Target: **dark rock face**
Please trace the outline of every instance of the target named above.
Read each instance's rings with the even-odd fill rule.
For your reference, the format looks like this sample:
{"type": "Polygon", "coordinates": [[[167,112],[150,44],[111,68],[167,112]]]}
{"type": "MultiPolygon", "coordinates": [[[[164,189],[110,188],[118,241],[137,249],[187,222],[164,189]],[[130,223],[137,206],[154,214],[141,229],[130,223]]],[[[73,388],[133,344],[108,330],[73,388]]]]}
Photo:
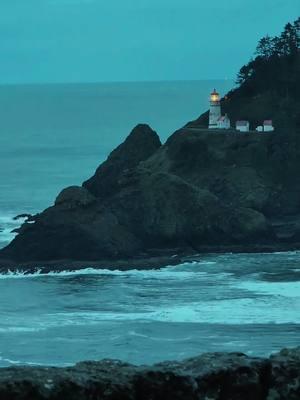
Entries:
{"type": "Polygon", "coordinates": [[[55,205],[60,206],[58,205],[63,205],[67,208],[71,208],[86,207],[90,205],[96,201],[95,197],[87,190],[84,187],[72,186],[62,190],[60,194],[57,197],[55,201],[55,205]]]}
{"type": "Polygon", "coordinates": [[[106,162],[99,167],[94,176],[81,187],[72,186],[63,190],[56,199],[54,206],[49,208],[34,218],[35,224],[25,224],[17,231],[21,234],[3,251],[1,258],[12,259],[17,262],[42,260],[42,261],[67,259],[74,260],[97,260],[95,259],[126,257],[138,252],[142,247],[139,239],[127,225],[122,224],[112,207],[108,204],[103,204],[103,200],[113,195],[122,185],[122,179],[126,182],[131,171],[141,161],[146,159],[156,151],[161,145],[158,135],[148,125],[138,125],[131,133],[122,145],[113,151],[106,162]]]}
{"type": "Polygon", "coordinates": [[[83,186],[96,196],[102,198],[106,197],[113,194],[118,191],[118,185],[119,181],[130,169],[134,168],[142,161],[150,157],[161,145],[161,143],[158,135],[147,125],[140,124],[136,126],[124,142],[113,151],[108,158],[97,170],[94,176],[82,184],[83,186]]]}
{"type": "MultiPolygon", "coordinates": [[[[47,261],[60,260],[86,261],[117,260],[133,257],[148,257],[156,249],[157,254],[168,249],[178,249],[187,253],[203,251],[208,246],[222,246],[223,250],[232,251],[233,246],[242,246],[247,251],[269,245],[273,250],[278,245],[293,243],[297,246],[300,241],[300,190],[297,198],[298,179],[283,179],[278,162],[278,149],[276,145],[278,138],[275,134],[253,134],[244,135],[233,132],[219,132],[190,128],[185,128],[172,135],[162,147],[158,137],[152,129],[144,125],[138,125],[122,145],[118,147],[98,169],[95,175],[81,187],[68,187],[58,195],[54,206],[31,218],[18,230],[19,234],[0,254],[0,266],[4,267],[10,259],[17,264],[32,262],[33,266],[47,261]]],[[[296,170],[291,171],[296,176],[296,170]]]]}
{"type": "Polygon", "coordinates": [[[7,400],[57,400],[61,399],[70,400],[96,400],[100,399],[115,400],[192,400],[196,399],[227,400],[300,400],[300,348],[291,350],[284,350],[268,359],[251,358],[239,353],[210,353],[180,362],[165,362],[149,367],[145,366],[139,367],[117,361],[106,360],[99,362],[83,362],[69,368],[21,367],[4,368],[0,370],[0,398],[7,400]]]}
{"type": "Polygon", "coordinates": [[[277,354],[271,357],[271,372],[269,396],[268,399],[271,400],[279,398],[280,399],[300,399],[300,347],[294,349],[284,349],[277,354]],[[286,384],[288,379],[290,383],[286,384]]]}

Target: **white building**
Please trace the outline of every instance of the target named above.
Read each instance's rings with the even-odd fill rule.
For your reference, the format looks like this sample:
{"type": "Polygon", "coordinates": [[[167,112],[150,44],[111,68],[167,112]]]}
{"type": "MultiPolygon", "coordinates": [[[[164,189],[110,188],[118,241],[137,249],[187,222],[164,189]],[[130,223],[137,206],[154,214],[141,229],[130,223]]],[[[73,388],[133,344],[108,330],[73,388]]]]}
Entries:
{"type": "Polygon", "coordinates": [[[209,121],[209,129],[218,129],[218,121],[221,116],[221,110],[220,97],[218,92],[214,89],[210,96],[210,102],[209,121]]]}
{"type": "Polygon", "coordinates": [[[243,120],[239,120],[241,121],[236,121],[236,130],[240,131],[241,132],[249,132],[249,130],[250,126],[249,121],[243,120]]]}
{"type": "Polygon", "coordinates": [[[220,129],[230,129],[231,125],[230,124],[230,120],[227,114],[226,114],[223,116],[219,117],[218,121],[217,122],[217,128],[220,129]]]}
{"type": "Polygon", "coordinates": [[[274,127],[272,121],[273,120],[265,120],[263,123],[263,125],[257,126],[256,131],[261,132],[270,132],[274,131],[274,127]]]}
{"type": "Polygon", "coordinates": [[[273,125],[272,120],[265,120],[263,124],[264,132],[269,132],[274,131],[274,129],[273,125]]]}

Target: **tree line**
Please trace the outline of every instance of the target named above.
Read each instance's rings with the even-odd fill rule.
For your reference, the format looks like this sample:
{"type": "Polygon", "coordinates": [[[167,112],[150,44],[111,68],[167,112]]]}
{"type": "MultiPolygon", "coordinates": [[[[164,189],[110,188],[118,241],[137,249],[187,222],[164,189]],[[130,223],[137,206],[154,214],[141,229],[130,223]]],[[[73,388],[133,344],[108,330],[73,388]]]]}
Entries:
{"type": "Polygon", "coordinates": [[[272,37],[268,35],[259,40],[255,53],[255,58],[250,60],[250,62],[241,68],[238,74],[237,83],[241,85],[259,77],[261,71],[265,70],[264,66],[268,65],[269,69],[273,66],[274,68],[282,66],[287,61],[290,65],[294,62],[297,63],[297,58],[299,58],[300,48],[300,17],[292,23],[287,23],[284,28],[283,32],[278,36],[272,37]]]}

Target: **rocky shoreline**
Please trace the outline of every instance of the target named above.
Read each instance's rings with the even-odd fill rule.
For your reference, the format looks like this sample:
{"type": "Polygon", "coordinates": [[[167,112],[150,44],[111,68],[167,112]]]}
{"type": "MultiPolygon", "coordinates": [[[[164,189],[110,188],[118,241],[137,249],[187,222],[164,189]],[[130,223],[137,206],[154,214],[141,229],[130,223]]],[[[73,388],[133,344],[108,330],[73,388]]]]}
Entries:
{"type": "Polygon", "coordinates": [[[241,353],[208,353],[189,359],[177,362],[165,362],[149,366],[136,366],[114,360],[105,360],[97,362],[81,362],[72,367],[61,368],[49,367],[26,367],[20,366],[0,369],[0,398],[4,400],[56,400],[61,399],[72,400],[201,400],[300,400],[300,347],[293,349],[285,349],[267,359],[246,356],[241,353]]]}
{"type": "Polygon", "coordinates": [[[230,254],[234,253],[238,254],[255,253],[271,253],[295,251],[300,251],[300,243],[295,243],[267,244],[255,245],[225,246],[207,246],[199,248],[197,253],[183,249],[166,249],[162,252],[154,251],[155,254],[151,254],[125,259],[101,259],[96,261],[84,260],[67,260],[67,259],[48,261],[31,261],[24,263],[20,263],[10,260],[0,260],[0,273],[4,274],[17,271],[28,274],[37,272],[46,274],[51,272],[72,271],[77,271],[87,268],[126,271],[124,270],[143,270],[160,269],[186,263],[200,262],[203,258],[203,255],[212,254],[230,254]]]}

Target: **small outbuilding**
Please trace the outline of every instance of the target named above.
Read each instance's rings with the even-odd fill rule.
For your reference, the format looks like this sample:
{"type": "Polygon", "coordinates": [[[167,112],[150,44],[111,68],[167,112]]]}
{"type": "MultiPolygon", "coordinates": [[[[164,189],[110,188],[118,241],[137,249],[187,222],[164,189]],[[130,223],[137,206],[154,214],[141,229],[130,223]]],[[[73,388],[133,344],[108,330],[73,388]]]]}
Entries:
{"type": "Polygon", "coordinates": [[[272,120],[265,120],[263,124],[263,128],[265,129],[262,129],[266,132],[269,132],[274,131],[273,123],[272,120]]]}
{"type": "Polygon", "coordinates": [[[236,130],[240,131],[241,132],[249,132],[249,130],[250,126],[249,121],[243,120],[238,120],[240,121],[236,121],[236,130]]]}
{"type": "Polygon", "coordinates": [[[231,125],[230,124],[230,120],[227,114],[226,114],[223,116],[219,117],[218,121],[217,122],[217,128],[220,129],[230,129],[231,125]]]}
{"type": "Polygon", "coordinates": [[[262,125],[256,127],[256,131],[261,132],[270,132],[274,131],[274,128],[272,120],[265,120],[262,125]]]}

